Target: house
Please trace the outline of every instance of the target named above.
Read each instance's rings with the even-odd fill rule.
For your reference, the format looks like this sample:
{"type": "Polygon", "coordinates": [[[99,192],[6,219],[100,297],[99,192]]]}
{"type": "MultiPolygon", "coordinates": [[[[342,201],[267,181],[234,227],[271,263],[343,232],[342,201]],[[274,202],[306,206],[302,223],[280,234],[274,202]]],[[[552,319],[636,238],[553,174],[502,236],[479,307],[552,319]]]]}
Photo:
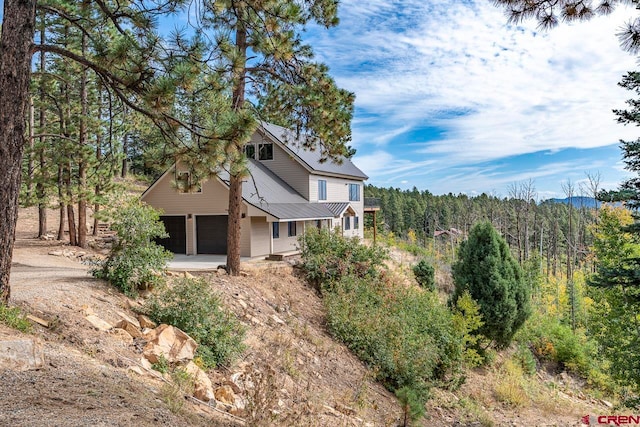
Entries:
{"type": "MultiPolygon", "coordinates": [[[[340,163],[322,160],[319,151],[305,150],[294,132],[272,124],[262,123],[245,148],[250,175],[243,183],[241,231],[241,256],[254,257],[286,253],[297,250],[297,238],[309,227],[334,229],[338,226],[343,236],[363,238],[363,220],[364,208],[363,183],[368,177],[347,158],[340,163]]],[[[160,243],[174,253],[189,254],[227,254],[228,173],[224,172],[204,182],[195,190],[187,190],[175,185],[176,180],[189,180],[189,170],[178,163],[170,168],[143,193],[142,200],[150,205],[163,211],[161,218],[169,235],[168,239],[162,239],[160,243]]]]}

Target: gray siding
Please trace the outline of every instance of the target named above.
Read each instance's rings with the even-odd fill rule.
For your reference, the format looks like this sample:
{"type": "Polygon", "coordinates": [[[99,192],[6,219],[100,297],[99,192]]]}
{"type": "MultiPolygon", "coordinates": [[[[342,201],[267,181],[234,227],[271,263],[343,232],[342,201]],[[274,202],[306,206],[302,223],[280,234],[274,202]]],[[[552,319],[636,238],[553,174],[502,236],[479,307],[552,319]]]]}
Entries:
{"type": "Polygon", "coordinates": [[[305,222],[301,221],[296,222],[297,234],[295,237],[288,237],[288,222],[280,222],[280,229],[279,238],[273,240],[273,253],[295,251],[298,247],[298,237],[303,234],[305,222]]]}
{"type": "Polygon", "coordinates": [[[270,253],[270,243],[271,223],[267,222],[265,217],[251,217],[251,256],[253,257],[267,255],[270,253]]]}
{"type": "MultiPolygon", "coordinates": [[[[295,159],[277,144],[273,142],[273,160],[265,160],[259,162],[278,176],[299,193],[306,199],[309,200],[309,172],[295,159]]],[[[256,153],[257,151],[257,144],[264,142],[272,142],[262,138],[257,132],[252,138],[252,143],[256,143],[256,153]]]]}
{"type": "Polygon", "coordinates": [[[252,233],[251,226],[251,218],[247,216],[240,221],[241,233],[240,252],[241,256],[248,257],[252,257],[251,244],[252,233]]]}

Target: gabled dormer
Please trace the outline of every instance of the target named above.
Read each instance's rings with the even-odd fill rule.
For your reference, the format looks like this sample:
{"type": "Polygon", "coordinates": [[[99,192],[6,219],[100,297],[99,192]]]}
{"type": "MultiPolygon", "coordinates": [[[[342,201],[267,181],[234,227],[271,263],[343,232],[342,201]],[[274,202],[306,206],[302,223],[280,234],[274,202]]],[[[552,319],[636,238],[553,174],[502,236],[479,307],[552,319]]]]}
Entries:
{"type": "Polygon", "coordinates": [[[362,192],[362,182],[369,178],[347,158],[343,158],[341,164],[330,160],[322,162],[319,150],[312,151],[304,148],[303,139],[304,135],[297,137],[295,132],[273,124],[263,122],[245,149],[247,157],[255,159],[280,177],[309,201],[348,201],[350,192],[355,191],[353,186],[346,189],[337,186],[359,185],[362,192]],[[320,181],[325,181],[326,199],[319,198],[323,195],[320,181]],[[334,200],[339,193],[340,200],[334,200]]]}

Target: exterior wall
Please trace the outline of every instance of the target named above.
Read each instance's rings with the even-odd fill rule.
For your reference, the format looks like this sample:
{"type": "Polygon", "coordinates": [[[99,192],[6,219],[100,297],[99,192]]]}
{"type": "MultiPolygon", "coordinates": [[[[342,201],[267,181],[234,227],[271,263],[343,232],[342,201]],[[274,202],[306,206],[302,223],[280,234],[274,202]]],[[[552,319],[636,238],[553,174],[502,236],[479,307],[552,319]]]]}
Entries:
{"type": "MultiPolygon", "coordinates": [[[[183,193],[177,190],[172,182],[175,176],[173,169],[158,180],[150,191],[143,195],[142,200],[153,207],[162,209],[165,215],[187,215],[186,234],[186,249],[187,255],[197,254],[195,215],[228,215],[228,189],[216,179],[208,180],[202,183],[202,191],[197,193],[183,193]],[[192,218],[188,218],[188,214],[192,214],[192,218]]],[[[249,218],[241,219],[241,256],[251,256],[251,223],[249,218]]],[[[247,206],[242,206],[242,212],[247,214],[247,206]]],[[[177,171],[181,171],[180,166],[177,171]]]]}
{"type": "Polygon", "coordinates": [[[225,186],[215,179],[208,180],[202,183],[202,191],[198,193],[181,193],[171,184],[174,179],[174,174],[171,170],[159,180],[150,191],[143,195],[142,200],[152,206],[163,210],[166,215],[183,215],[187,214],[208,215],[226,215],[228,212],[228,190],[225,186]]]}
{"type": "MultiPolygon", "coordinates": [[[[273,239],[273,253],[286,252],[293,251],[298,249],[298,238],[304,231],[304,221],[297,221],[296,226],[297,236],[288,237],[288,222],[280,222],[280,237],[276,239],[273,239]]],[[[269,233],[271,233],[271,226],[269,226],[269,233]]]]}
{"type": "Polygon", "coordinates": [[[271,223],[267,222],[265,217],[251,217],[251,257],[266,255],[270,254],[270,243],[271,223]]]}
{"type": "Polygon", "coordinates": [[[359,219],[359,229],[353,229],[353,218],[351,218],[351,230],[344,230],[344,220],[341,218],[333,220],[332,228],[339,226],[343,231],[343,235],[348,237],[357,236],[363,239],[364,204],[363,181],[351,179],[340,178],[318,175],[313,174],[309,176],[310,198],[310,202],[322,202],[324,201],[318,200],[318,180],[325,180],[327,183],[327,199],[325,202],[349,202],[359,219]],[[349,201],[349,184],[358,184],[360,189],[360,201],[349,201]]]}
{"type": "MultiPolygon", "coordinates": [[[[309,201],[309,172],[293,158],[281,147],[277,143],[273,143],[273,160],[264,160],[260,162],[294,189],[305,198],[309,201]]],[[[265,142],[272,142],[268,139],[263,139],[258,133],[254,133],[251,141],[256,144],[256,154],[258,151],[258,144],[265,142]]]]}
{"type": "Polygon", "coordinates": [[[241,232],[240,251],[240,255],[244,257],[251,257],[251,236],[252,232],[251,227],[251,218],[247,216],[240,221],[241,232]]]}

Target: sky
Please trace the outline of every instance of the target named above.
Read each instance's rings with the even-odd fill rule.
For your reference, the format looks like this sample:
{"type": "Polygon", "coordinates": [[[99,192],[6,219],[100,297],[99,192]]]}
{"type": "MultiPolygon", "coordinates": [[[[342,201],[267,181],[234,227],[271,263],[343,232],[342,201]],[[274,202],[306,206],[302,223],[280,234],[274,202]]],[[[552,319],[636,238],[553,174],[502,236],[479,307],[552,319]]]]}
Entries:
{"type": "Polygon", "coordinates": [[[509,26],[504,12],[489,1],[417,0],[343,0],[339,6],[340,26],[328,30],[312,28],[303,37],[313,47],[318,60],[327,63],[338,85],[356,94],[352,145],[358,151],[353,160],[369,177],[368,183],[385,187],[427,190],[435,194],[454,193],[508,195],[510,187],[532,180],[540,200],[552,197],[564,197],[563,186],[570,182],[578,189],[586,180],[587,173],[600,176],[601,187],[613,189],[630,174],[623,169],[619,139],[635,139],[640,136],[640,129],[617,124],[612,110],[625,108],[625,101],[634,94],[617,86],[625,72],[638,69],[638,59],[621,50],[615,33],[636,14],[632,9],[620,8],[611,15],[569,25],[563,24],[549,31],[538,30],[536,21],[509,26]]]}
{"type": "Polygon", "coordinates": [[[625,108],[625,100],[634,96],[617,85],[624,73],[640,68],[637,58],[621,50],[616,34],[636,13],[632,8],[620,7],[611,15],[569,25],[563,24],[549,31],[538,30],[536,21],[509,26],[504,12],[486,0],[342,0],[339,7],[340,25],[329,30],[311,27],[302,36],[312,47],[318,60],[327,64],[338,85],[356,94],[352,146],[358,150],[353,160],[369,177],[368,183],[384,187],[427,190],[435,194],[464,193],[471,196],[484,193],[506,197],[513,186],[533,181],[539,200],[564,196],[563,185],[571,182],[577,190],[585,183],[587,173],[600,176],[601,187],[612,189],[630,175],[622,163],[619,141],[640,138],[640,128],[617,124],[612,110],[625,108]]]}

